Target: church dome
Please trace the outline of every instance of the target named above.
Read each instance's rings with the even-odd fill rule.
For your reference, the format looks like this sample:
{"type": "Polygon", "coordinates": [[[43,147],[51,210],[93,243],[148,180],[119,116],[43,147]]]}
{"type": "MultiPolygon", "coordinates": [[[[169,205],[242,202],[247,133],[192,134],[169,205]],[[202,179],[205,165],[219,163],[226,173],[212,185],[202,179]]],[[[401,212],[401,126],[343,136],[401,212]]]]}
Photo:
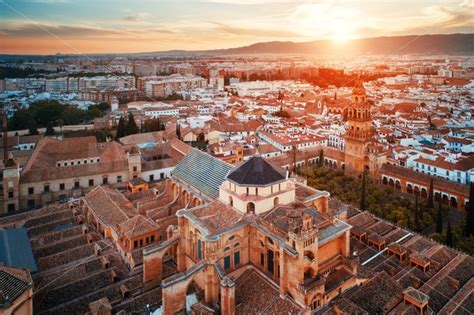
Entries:
{"type": "Polygon", "coordinates": [[[266,186],[285,180],[287,175],[285,170],[277,166],[273,165],[260,156],[254,156],[233,170],[227,175],[227,179],[239,185],[252,186],[266,186]]]}

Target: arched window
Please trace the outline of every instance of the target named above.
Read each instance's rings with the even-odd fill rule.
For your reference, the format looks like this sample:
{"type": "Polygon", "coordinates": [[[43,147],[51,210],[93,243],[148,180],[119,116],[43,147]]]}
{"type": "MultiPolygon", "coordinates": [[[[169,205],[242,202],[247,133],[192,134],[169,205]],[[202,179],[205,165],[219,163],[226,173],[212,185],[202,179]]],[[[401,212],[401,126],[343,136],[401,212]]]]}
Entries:
{"type": "Polygon", "coordinates": [[[253,202],[249,202],[247,205],[247,213],[254,213],[255,211],[255,204],[253,202]]]}
{"type": "Polygon", "coordinates": [[[277,198],[274,198],[274,206],[280,205],[279,204],[279,197],[275,197],[277,198]]]}

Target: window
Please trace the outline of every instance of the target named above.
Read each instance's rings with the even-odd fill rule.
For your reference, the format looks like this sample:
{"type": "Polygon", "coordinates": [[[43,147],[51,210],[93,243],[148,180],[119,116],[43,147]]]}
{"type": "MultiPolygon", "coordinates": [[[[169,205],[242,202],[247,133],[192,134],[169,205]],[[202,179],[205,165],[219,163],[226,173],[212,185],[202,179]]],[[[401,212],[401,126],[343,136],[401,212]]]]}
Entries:
{"type": "Polygon", "coordinates": [[[264,255],[265,254],[261,253],[260,258],[260,262],[261,266],[264,266],[264,255]]]}
{"type": "Polygon", "coordinates": [[[89,179],[89,187],[95,186],[94,185],[94,180],[93,179],[89,179]]]}
{"type": "Polygon", "coordinates": [[[8,194],[8,198],[14,198],[14,192],[13,191],[9,191],[8,194]]]}
{"type": "Polygon", "coordinates": [[[164,173],[160,173],[160,179],[164,179],[165,175],[164,173]]]}
{"type": "Polygon", "coordinates": [[[138,247],[138,243],[136,239],[134,242],[134,248],[137,248],[138,247]]]}
{"type": "Polygon", "coordinates": [[[12,212],[16,210],[15,204],[14,203],[10,203],[9,205],[8,203],[8,212],[12,212]]]}
{"type": "Polygon", "coordinates": [[[201,260],[202,260],[202,241],[200,240],[198,240],[198,259],[201,260]]]}
{"type": "Polygon", "coordinates": [[[133,166],[133,172],[137,172],[137,166],[133,166]]]}
{"type": "Polygon", "coordinates": [[[247,213],[254,213],[255,211],[255,207],[254,203],[250,202],[247,205],[247,213]]]}
{"type": "Polygon", "coordinates": [[[226,256],[224,259],[224,269],[226,269],[226,270],[230,268],[230,256],[226,256]]]}
{"type": "Polygon", "coordinates": [[[154,175],[152,174],[150,175],[149,176],[149,180],[150,182],[154,181],[154,175]]]}
{"type": "Polygon", "coordinates": [[[44,185],[43,189],[44,193],[46,193],[50,192],[50,186],[48,185],[44,185]]]}
{"type": "Polygon", "coordinates": [[[240,265],[240,252],[238,251],[234,253],[234,266],[236,266],[240,265]]]}
{"type": "Polygon", "coordinates": [[[108,184],[108,178],[107,177],[103,177],[102,184],[103,182],[103,186],[104,185],[108,184]]]}
{"type": "Polygon", "coordinates": [[[33,195],[34,193],[34,187],[29,187],[28,189],[28,193],[29,195],[33,195]]]}
{"type": "Polygon", "coordinates": [[[150,239],[151,242],[154,242],[155,238],[153,234],[150,239]]]}
{"type": "Polygon", "coordinates": [[[143,239],[140,239],[139,244],[140,242],[140,246],[143,246],[143,239]]]}
{"type": "Polygon", "coordinates": [[[64,183],[60,183],[59,188],[59,190],[65,190],[65,184],[64,183]]]}
{"type": "Polygon", "coordinates": [[[74,188],[77,188],[75,189],[80,188],[80,181],[76,180],[74,183],[74,188]]]}
{"type": "Polygon", "coordinates": [[[32,209],[35,208],[35,201],[34,199],[30,199],[27,201],[27,205],[28,209],[32,209]]]}
{"type": "Polygon", "coordinates": [[[122,176],[117,176],[117,182],[120,183],[122,182],[122,176]]]}

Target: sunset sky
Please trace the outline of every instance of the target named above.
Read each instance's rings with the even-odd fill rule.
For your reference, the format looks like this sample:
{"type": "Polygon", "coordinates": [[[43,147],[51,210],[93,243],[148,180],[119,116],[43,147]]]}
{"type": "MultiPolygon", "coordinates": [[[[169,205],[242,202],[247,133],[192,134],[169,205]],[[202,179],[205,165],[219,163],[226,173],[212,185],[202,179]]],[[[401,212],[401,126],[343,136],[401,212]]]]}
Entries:
{"type": "Polygon", "coordinates": [[[319,39],[345,40],[354,38],[414,34],[474,33],[474,0],[358,0],[344,1],[234,0],[82,0],[0,0],[0,53],[43,54],[68,53],[142,52],[178,49],[195,50],[236,47],[264,41],[307,41],[319,39]]]}

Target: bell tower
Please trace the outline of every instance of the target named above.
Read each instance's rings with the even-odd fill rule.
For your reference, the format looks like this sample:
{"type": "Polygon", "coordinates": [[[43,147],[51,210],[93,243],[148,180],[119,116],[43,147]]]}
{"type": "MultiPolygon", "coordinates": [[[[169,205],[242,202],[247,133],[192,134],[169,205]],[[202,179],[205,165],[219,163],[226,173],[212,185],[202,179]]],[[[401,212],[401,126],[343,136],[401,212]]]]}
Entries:
{"type": "Polygon", "coordinates": [[[356,81],[352,94],[352,102],[348,109],[347,120],[348,118],[348,128],[345,135],[346,144],[345,145],[345,167],[348,173],[356,174],[362,172],[370,166],[366,160],[366,148],[369,142],[373,139],[374,133],[370,111],[370,106],[367,101],[367,96],[361,80],[356,81]]]}

